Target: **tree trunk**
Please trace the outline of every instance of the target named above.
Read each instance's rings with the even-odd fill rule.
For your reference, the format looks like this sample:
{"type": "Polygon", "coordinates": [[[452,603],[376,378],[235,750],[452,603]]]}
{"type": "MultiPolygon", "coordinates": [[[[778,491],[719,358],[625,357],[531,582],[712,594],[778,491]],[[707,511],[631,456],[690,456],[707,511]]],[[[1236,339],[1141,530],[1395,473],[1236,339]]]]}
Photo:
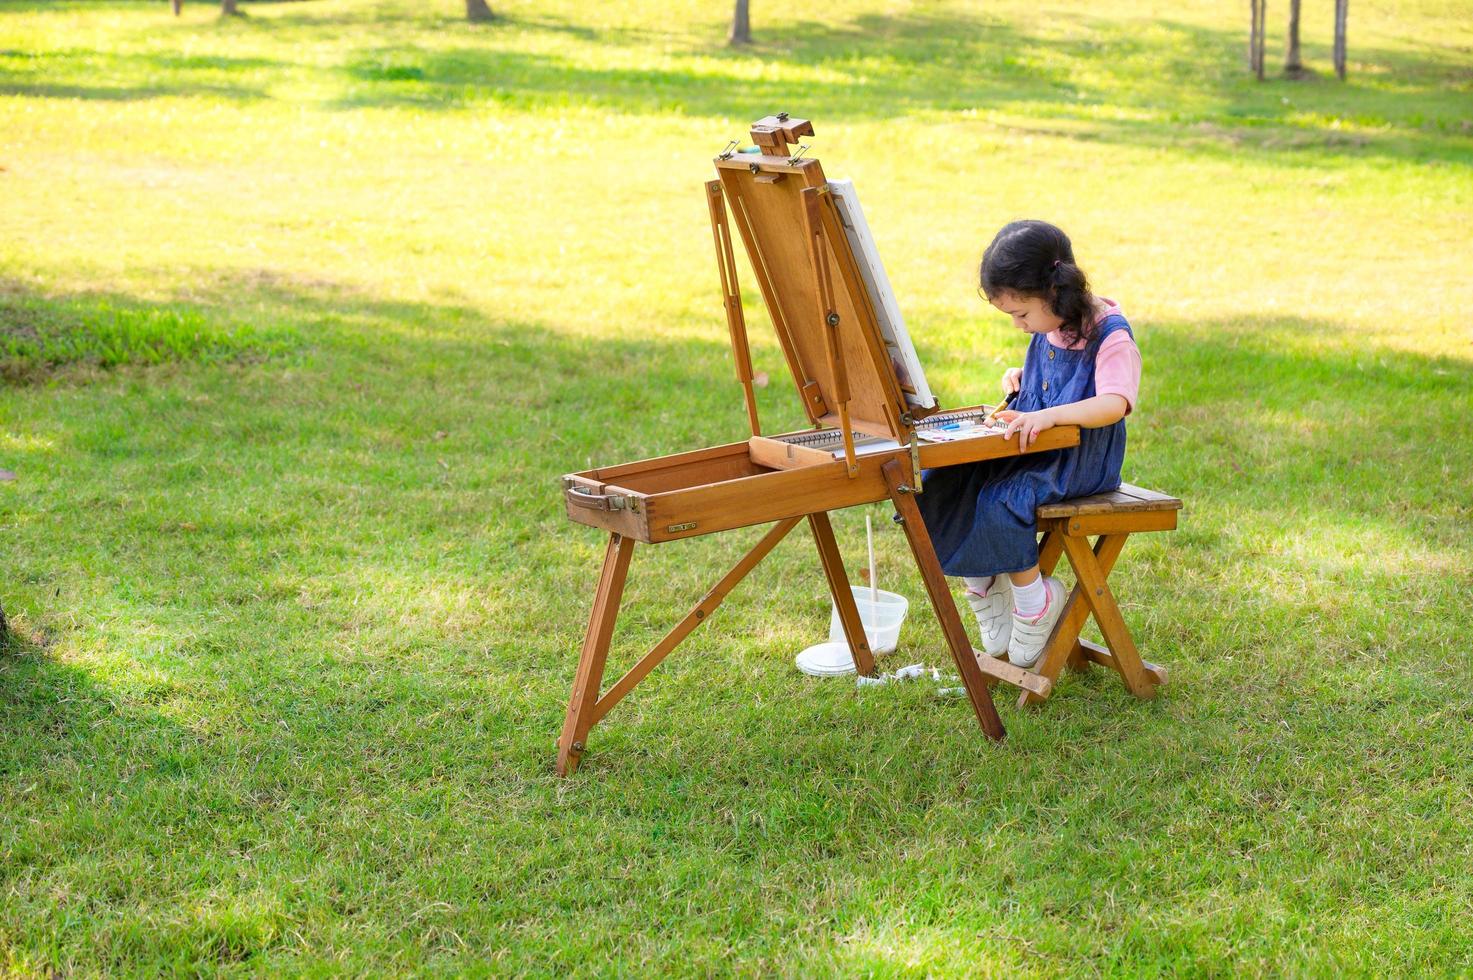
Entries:
{"type": "Polygon", "coordinates": [[[1248,71],[1254,71],[1258,66],[1258,0],[1248,0],[1248,71]]]}
{"type": "Polygon", "coordinates": [[[182,8],[182,0],[171,0],[173,12],[176,17],[180,16],[182,8]]]}
{"type": "Polygon", "coordinates": [[[1249,54],[1249,66],[1257,80],[1264,81],[1266,6],[1266,0],[1250,0],[1250,14],[1251,20],[1249,54]]]}
{"type": "Polygon", "coordinates": [[[239,16],[240,12],[237,8],[237,0],[222,0],[221,12],[222,16],[239,16]]]}
{"type": "Polygon", "coordinates": [[[752,43],[749,19],[749,0],[735,0],[735,5],[731,30],[728,39],[729,45],[740,45],[752,43]]]}
{"type": "Polygon", "coordinates": [[[1335,13],[1334,66],[1338,79],[1344,81],[1346,77],[1346,56],[1347,52],[1346,25],[1348,10],[1348,0],[1336,0],[1335,13]]]}
{"type": "Polygon", "coordinates": [[[466,16],[468,21],[477,23],[488,22],[494,19],[493,12],[485,0],[466,0],[466,16]]]}
{"type": "Polygon", "coordinates": [[[1290,13],[1284,70],[1285,74],[1292,77],[1304,74],[1304,67],[1301,60],[1300,40],[1301,0],[1290,0],[1290,13]]]}

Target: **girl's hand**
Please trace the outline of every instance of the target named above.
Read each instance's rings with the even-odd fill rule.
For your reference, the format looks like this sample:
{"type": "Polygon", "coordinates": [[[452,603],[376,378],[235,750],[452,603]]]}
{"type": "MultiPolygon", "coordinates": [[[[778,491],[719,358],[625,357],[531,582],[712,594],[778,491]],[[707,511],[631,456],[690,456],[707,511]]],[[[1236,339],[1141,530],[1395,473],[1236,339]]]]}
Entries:
{"type": "Polygon", "coordinates": [[[1001,383],[1002,391],[1005,396],[1019,390],[1021,386],[1022,369],[1014,367],[1007,369],[1002,377],[1001,383]]]}
{"type": "Polygon", "coordinates": [[[1036,440],[1039,433],[1055,426],[1055,422],[1049,409],[1039,411],[1019,413],[1008,422],[1004,435],[1004,439],[1010,439],[1015,432],[1019,435],[1019,450],[1028,449],[1036,440]]]}

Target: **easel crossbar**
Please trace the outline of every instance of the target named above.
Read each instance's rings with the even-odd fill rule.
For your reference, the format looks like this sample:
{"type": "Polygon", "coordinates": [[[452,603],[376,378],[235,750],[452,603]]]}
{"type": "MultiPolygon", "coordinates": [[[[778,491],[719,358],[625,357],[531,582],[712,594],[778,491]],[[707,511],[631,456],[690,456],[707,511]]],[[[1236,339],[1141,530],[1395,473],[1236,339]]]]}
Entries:
{"type": "Polygon", "coordinates": [[[718,608],[733,588],[758,564],[762,561],[802,518],[794,517],[779,522],[719,581],[694,605],[683,619],[592,706],[590,726],[597,724],[606,714],[718,608]]]}

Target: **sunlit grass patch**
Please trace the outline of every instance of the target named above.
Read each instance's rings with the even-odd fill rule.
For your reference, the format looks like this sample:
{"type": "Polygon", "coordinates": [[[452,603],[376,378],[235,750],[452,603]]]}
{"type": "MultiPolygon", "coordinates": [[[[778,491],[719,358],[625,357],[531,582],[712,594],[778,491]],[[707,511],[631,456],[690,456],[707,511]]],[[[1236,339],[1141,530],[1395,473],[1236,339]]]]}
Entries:
{"type": "MultiPolygon", "coordinates": [[[[1252,81],[1243,64],[1243,12],[1213,5],[859,2],[754,4],[754,47],[723,45],[728,4],[492,0],[500,21],[470,27],[457,4],[376,0],[249,3],[239,20],[192,0],[177,20],[160,0],[0,1],[0,470],[0,593],[17,641],[0,655],[0,973],[974,974],[1444,974],[1467,968],[1469,800],[1473,471],[1473,286],[1464,252],[1473,200],[1468,20],[1456,2],[1412,0],[1352,11],[1350,80],[1252,81]],[[1065,226],[1100,292],[1124,303],[1146,358],[1141,406],[1130,419],[1126,479],[1185,499],[1178,532],[1133,536],[1111,579],[1142,653],[1171,672],[1158,700],[1138,703],[1105,671],[1066,675],[1041,710],[1015,711],[998,695],[1009,741],[983,743],[964,702],[919,683],[866,690],[798,675],[793,655],[827,635],[829,604],[809,533],[801,526],[601,725],[577,779],[557,780],[551,764],[605,540],[562,513],[560,473],[746,438],[702,189],[716,151],[775,109],[811,117],[828,175],[854,178],[933,386],[947,405],[987,399],[1024,340],[976,296],[976,262],[988,237],[1009,218],[1044,216],[1065,226]]],[[[650,649],[763,532],[756,528],[636,551],[606,681],[650,649]]],[[[857,569],[871,516],[882,584],[912,601],[890,668],[918,661],[951,670],[901,532],[878,504],[833,516],[841,550],[857,569]]],[[[739,257],[765,432],[801,427],[802,416],[750,271],[739,257]]],[[[1305,56],[1326,64],[1329,18],[1306,12],[1305,56]]]]}

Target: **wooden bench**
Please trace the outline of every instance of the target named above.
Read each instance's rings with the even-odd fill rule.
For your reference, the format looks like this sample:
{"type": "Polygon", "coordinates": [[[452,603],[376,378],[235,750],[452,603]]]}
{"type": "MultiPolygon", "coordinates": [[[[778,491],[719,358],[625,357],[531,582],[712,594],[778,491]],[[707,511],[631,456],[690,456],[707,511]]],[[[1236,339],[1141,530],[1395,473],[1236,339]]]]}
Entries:
{"type": "MultiPolygon", "coordinates": [[[[1110,667],[1119,672],[1127,688],[1138,698],[1151,698],[1166,679],[1166,669],[1142,661],[1106,578],[1130,533],[1176,529],[1180,499],[1124,483],[1116,491],[1040,506],[1036,513],[1041,534],[1039,563],[1042,574],[1051,575],[1061,555],[1067,557],[1077,578],[1061,616],[1041,657],[1036,671],[1053,685],[1066,665],[1083,671],[1092,663],[1110,667]],[[1092,614],[1107,644],[1106,648],[1080,638],[1080,630],[1092,614]],[[1092,547],[1088,537],[1096,536],[1092,547]]],[[[1024,689],[1017,704],[1022,707],[1042,701],[1048,694],[1024,689]]]]}

